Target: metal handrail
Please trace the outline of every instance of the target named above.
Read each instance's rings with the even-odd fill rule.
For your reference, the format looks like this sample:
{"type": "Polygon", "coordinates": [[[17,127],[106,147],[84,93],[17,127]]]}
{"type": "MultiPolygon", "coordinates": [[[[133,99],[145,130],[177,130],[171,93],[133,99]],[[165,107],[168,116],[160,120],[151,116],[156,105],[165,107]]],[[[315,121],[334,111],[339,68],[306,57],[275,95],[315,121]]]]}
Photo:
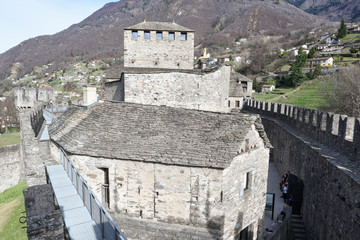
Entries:
{"type": "Polygon", "coordinates": [[[90,213],[92,219],[96,222],[96,219],[94,218],[93,207],[94,202],[100,210],[100,216],[99,221],[100,219],[102,238],[106,239],[105,238],[105,229],[104,220],[105,216],[108,219],[112,229],[113,229],[114,233],[110,235],[115,237],[111,239],[120,240],[128,240],[123,233],[117,225],[111,216],[96,196],[89,186],[86,181],[77,170],[69,159],[65,152],[61,149],[60,153],[61,155],[61,162],[67,174],[71,180],[77,191],[81,197],[85,206],[87,207],[90,213]],[[82,195],[80,192],[78,178],[81,182],[81,189],[82,195]],[[89,209],[86,203],[86,196],[89,200],[89,209]],[[89,195],[85,196],[85,187],[88,191],[89,195]],[[73,178],[75,174],[75,179],[73,178]]]}

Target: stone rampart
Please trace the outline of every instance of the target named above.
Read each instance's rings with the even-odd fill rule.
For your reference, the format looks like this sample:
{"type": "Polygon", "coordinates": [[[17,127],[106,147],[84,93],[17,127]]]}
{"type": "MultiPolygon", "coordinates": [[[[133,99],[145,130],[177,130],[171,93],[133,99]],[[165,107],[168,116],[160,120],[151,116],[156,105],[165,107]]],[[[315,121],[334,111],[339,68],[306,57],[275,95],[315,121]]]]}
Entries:
{"type": "Polygon", "coordinates": [[[34,131],[35,135],[36,138],[40,132],[41,129],[43,125],[45,118],[44,120],[43,113],[43,109],[44,108],[40,107],[39,108],[32,112],[30,115],[31,126],[34,131]]]}
{"type": "Polygon", "coordinates": [[[53,89],[51,88],[43,88],[37,89],[33,88],[29,88],[23,89],[19,88],[14,91],[15,104],[19,109],[24,108],[32,108],[36,106],[40,103],[47,103],[53,101],[55,101],[55,94],[53,89]]]}
{"type": "Polygon", "coordinates": [[[349,117],[345,115],[333,114],[286,104],[263,102],[255,100],[247,100],[247,109],[253,112],[272,117],[287,122],[289,125],[298,130],[303,134],[312,138],[320,142],[330,148],[335,149],[348,157],[353,161],[360,161],[360,118],[349,117]]]}
{"type": "Polygon", "coordinates": [[[23,178],[23,170],[21,157],[20,150],[20,145],[13,145],[9,146],[4,146],[0,147],[0,192],[2,192],[7,189],[18,184],[23,178]]]}
{"type": "Polygon", "coordinates": [[[302,204],[302,213],[305,224],[308,239],[360,239],[360,171],[358,163],[359,157],[357,149],[359,145],[359,119],[351,118],[330,113],[325,113],[283,104],[269,103],[250,101],[247,109],[262,114],[262,120],[268,137],[274,148],[272,153],[275,165],[280,172],[290,170],[291,174],[295,175],[303,180],[304,186],[302,204]]]}

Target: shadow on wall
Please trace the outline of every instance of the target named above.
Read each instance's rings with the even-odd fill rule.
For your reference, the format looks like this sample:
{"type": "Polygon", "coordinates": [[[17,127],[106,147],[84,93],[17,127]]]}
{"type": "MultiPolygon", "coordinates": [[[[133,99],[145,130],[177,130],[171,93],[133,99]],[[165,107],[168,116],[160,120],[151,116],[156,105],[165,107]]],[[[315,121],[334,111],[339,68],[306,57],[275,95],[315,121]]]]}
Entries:
{"type": "MultiPolygon", "coordinates": [[[[207,228],[209,232],[213,237],[214,239],[218,239],[218,238],[223,236],[224,223],[225,219],[224,215],[218,216],[217,216],[210,218],[210,204],[211,206],[210,199],[210,189],[208,186],[207,191],[206,205],[205,209],[207,224],[207,228]],[[216,232],[213,231],[215,230],[216,232]]],[[[209,182],[208,185],[209,187],[209,182]]]]}

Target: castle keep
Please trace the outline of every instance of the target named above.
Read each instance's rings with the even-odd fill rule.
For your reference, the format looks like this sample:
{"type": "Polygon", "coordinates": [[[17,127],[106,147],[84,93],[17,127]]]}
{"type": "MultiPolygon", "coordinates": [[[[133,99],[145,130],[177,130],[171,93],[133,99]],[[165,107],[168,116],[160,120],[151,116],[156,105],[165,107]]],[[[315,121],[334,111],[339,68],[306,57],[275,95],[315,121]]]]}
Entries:
{"type": "Polygon", "coordinates": [[[107,76],[108,80],[106,84],[106,99],[111,100],[156,105],[162,105],[192,109],[221,112],[229,112],[235,108],[241,109],[244,98],[251,97],[252,89],[252,81],[246,77],[231,71],[231,67],[225,65],[211,70],[203,71],[199,69],[194,69],[194,32],[175,23],[149,22],[144,22],[124,29],[124,66],[121,70],[121,74],[108,72],[107,76]]]}
{"type": "Polygon", "coordinates": [[[194,53],[194,31],[174,23],[162,22],[147,22],[146,21],[124,29],[124,67],[148,68],[181,69],[193,69],[194,53]]]}

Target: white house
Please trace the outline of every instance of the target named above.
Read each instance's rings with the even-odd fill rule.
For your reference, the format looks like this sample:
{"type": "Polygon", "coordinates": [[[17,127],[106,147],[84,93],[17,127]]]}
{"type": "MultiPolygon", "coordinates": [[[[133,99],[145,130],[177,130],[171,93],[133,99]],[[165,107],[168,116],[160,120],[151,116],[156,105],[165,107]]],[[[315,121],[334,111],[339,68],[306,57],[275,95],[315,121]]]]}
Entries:
{"type": "Polygon", "coordinates": [[[331,57],[322,57],[318,58],[308,59],[307,63],[309,67],[310,66],[312,62],[312,66],[321,65],[319,66],[326,67],[332,67],[333,65],[333,58],[331,57]]]}

